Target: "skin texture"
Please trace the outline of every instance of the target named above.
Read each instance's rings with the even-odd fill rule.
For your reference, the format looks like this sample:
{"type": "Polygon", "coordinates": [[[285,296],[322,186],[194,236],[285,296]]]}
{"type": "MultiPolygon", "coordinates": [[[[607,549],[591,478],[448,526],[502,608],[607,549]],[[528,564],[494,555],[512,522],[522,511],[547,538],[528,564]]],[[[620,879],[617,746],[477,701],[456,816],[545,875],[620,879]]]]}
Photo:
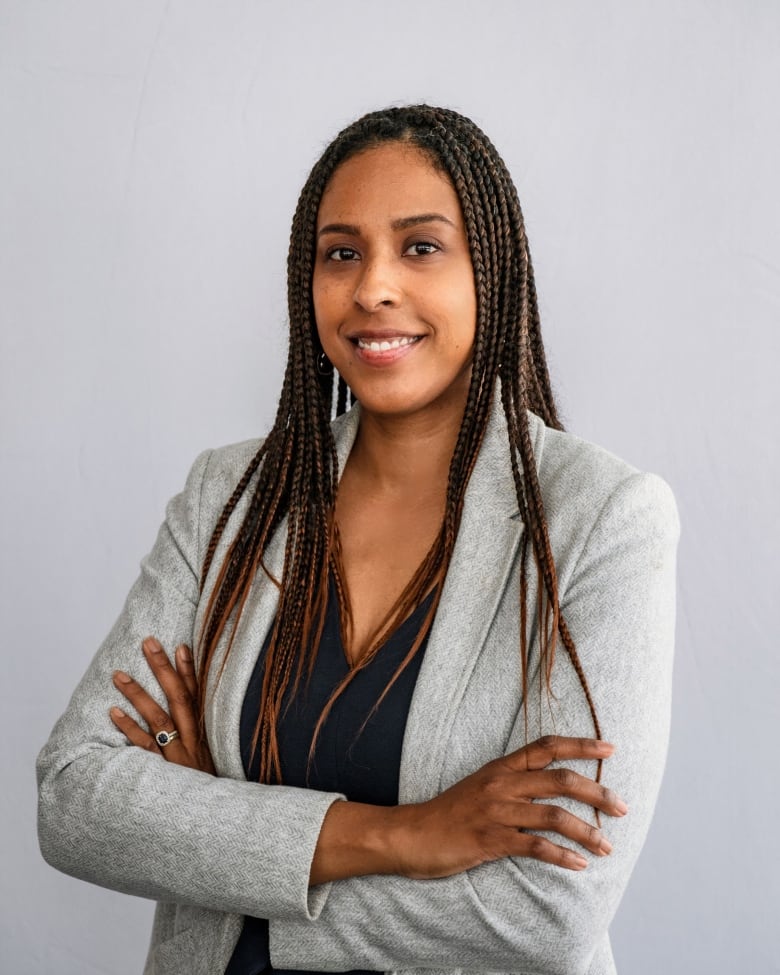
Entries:
{"type": "Polygon", "coordinates": [[[390,143],[347,160],[336,172],[322,197],[318,217],[318,245],[312,287],[316,323],[323,350],[354,392],[364,412],[370,416],[442,423],[445,416],[459,425],[467,392],[476,322],[476,299],[470,255],[458,197],[448,178],[436,169],[417,149],[390,143]],[[413,337],[417,340],[403,349],[374,352],[360,349],[357,339],[388,340],[413,337]]]}
{"type": "MultiPolygon", "coordinates": [[[[319,338],[326,355],[347,381],[361,403],[361,426],[338,487],[336,514],[353,625],[347,655],[355,663],[425,555],[441,525],[449,465],[465,407],[476,321],[476,300],[472,268],[459,202],[451,183],[416,148],[391,143],[362,153],[339,166],[323,196],[318,217],[318,244],[312,288],[319,338]],[[403,342],[399,348],[361,348],[360,343],[403,342]]],[[[602,741],[548,737],[493,761],[428,802],[387,808],[349,802],[333,803],[325,818],[311,868],[311,884],[375,873],[389,873],[421,879],[449,876],[506,856],[527,856],[577,871],[587,867],[587,858],[566,846],[567,842],[600,857],[612,849],[594,825],[554,805],[533,800],[566,797],[581,801],[586,818],[592,808],[612,817],[626,814],[626,805],[611,791],[572,770],[547,768],[555,761],[608,759],[614,747],[602,741]],[[527,833],[526,829],[556,834],[563,843],[527,833]]],[[[116,708],[110,716],[132,744],[159,753],[165,760],[214,773],[207,747],[199,741],[195,674],[188,648],[177,648],[174,667],[155,639],[144,640],[144,653],[169,702],[169,715],[127,674],[116,674],[113,681],[147,723],[148,731],[116,708]],[[180,736],[161,750],[152,736],[175,727],[180,736]]]]}

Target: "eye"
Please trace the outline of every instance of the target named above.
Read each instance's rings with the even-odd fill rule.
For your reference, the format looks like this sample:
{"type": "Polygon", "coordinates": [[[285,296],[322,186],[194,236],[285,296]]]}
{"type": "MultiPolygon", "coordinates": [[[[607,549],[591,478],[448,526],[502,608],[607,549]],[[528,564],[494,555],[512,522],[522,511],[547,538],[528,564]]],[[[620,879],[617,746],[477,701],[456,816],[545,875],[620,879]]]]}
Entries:
{"type": "Polygon", "coordinates": [[[440,246],[432,241],[424,240],[421,240],[411,243],[404,252],[405,256],[422,257],[431,255],[441,250],[440,246]]]}
{"type": "Polygon", "coordinates": [[[326,252],[326,259],[337,262],[350,262],[357,259],[358,257],[357,251],[352,248],[344,246],[334,247],[326,252]]]}

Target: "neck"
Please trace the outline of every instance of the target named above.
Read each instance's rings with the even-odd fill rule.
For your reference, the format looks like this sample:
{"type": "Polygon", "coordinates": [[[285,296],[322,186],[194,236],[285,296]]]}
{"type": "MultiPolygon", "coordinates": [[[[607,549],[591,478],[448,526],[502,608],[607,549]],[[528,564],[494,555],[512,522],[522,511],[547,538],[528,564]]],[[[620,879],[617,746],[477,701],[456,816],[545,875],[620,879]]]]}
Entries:
{"type": "Polygon", "coordinates": [[[362,412],[357,436],[346,466],[353,476],[370,479],[376,488],[393,494],[443,492],[446,486],[450,464],[462,420],[462,411],[454,415],[452,410],[428,413],[423,416],[397,417],[385,417],[362,412]]]}

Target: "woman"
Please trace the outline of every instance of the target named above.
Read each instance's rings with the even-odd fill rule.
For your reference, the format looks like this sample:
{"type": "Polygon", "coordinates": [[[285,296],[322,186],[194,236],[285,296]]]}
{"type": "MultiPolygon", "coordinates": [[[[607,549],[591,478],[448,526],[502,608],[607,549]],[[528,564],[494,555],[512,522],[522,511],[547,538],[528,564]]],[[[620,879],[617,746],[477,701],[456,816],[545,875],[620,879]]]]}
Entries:
{"type": "Polygon", "coordinates": [[[267,969],[320,971],[414,969],[605,973],[615,971],[606,931],[644,839],[659,785],[668,734],[677,515],[667,485],[561,430],[545,363],[530,255],[514,186],[495,148],[473,123],[452,111],[418,106],[369,114],[341,132],[312,170],[294,216],[289,261],[290,349],[277,418],[268,439],[207,452],[196,461],[183,492],[169,504],[165,524],[120,617],[39,757],[41,848],[50,863],[83,879],[159,900],[147,972],[253,973],[267,969]],[[330,423],[332,401],[342,414],[348,390],[359,405],[330,423]]]}

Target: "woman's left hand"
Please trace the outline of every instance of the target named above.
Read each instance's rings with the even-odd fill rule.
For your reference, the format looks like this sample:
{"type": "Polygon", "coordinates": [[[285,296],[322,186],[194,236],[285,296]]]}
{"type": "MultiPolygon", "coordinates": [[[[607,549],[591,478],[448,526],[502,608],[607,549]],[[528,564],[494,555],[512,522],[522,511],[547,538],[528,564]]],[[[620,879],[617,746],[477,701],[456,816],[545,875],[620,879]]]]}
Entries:
{"type": "Polygon", "coordinates": [[[172,666],[160,643],[152,636],[143,641],[142,648],[147,661],[167,699],[170,714],[166,713],[140,685],[122,670],[113,674],[113,684],[130,702],[145,721],[149,730],[145,730],[132,718],[116,706],[110,710],[110,718],[132,744],[161,755],[169,762],[215,774],[213,762],[206,742],[202,739],[197,709],[197,680],[190,649],[182,644],[176,650],[175,657],[176,667],[172,666]],[[164,733],[170,736],[174,731],[176,735],[166,743],[164,733]]]}

